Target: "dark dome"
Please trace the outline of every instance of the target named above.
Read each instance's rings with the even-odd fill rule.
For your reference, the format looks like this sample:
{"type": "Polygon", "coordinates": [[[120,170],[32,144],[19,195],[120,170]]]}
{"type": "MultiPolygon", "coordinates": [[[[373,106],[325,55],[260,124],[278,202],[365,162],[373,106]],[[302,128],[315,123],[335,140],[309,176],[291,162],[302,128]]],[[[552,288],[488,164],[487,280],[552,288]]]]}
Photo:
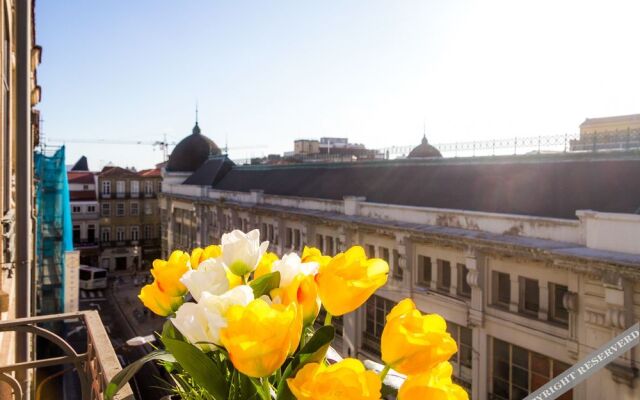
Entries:
{"type": "Polygon", "coordinates": [[[433,146],[429,144],[425,135],[422,140],[421,144],[416,147],[409,153],[408,158],[423,158],[434,157],[443,158],[439,150],[433,146]]]}
{"type": "Polygon", "coordinates": [[[177,144],[170,156],[166,168],[167,171],[182,172],[191,172],[195,171],[212,155],[221,155],[221,151],[211,139],[201,134],[197,121],[191,134],[177,144]]]}

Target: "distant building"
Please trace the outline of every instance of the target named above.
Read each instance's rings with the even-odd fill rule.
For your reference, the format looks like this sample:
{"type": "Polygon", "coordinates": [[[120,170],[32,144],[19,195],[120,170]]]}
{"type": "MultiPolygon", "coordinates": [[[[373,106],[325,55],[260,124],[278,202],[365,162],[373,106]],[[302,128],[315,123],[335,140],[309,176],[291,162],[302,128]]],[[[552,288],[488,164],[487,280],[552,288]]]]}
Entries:
{"type": "Polygon", "coordinates": [[[429,144],[425,134],[422,139],[421,144],[417,146],[409,153],[408,158],[442,158],[442,155],[438,149],[433,146],[429,144]]]}
{"type": "Polygon", "coordinates": [[[574,151],[623,150],[640,149],[640,114],[635,114],[631,115],[617,116],[597,118],[587,118],[580,126],[580,139],[570,141],[570,150],[574,151]]]}
{"type": "MultiPolygon", "coordinates": [[[[337,330],[336,348],[346,356],[373,359],[380,358],[380,339],[387,312],[402,298],[411,297],[422,312],[442,314],[460,349],[452,358],[455,380],[469,391],[471,400],[521,399],[640,319],[640,215],[634,214],[640,207],[640,186],[631,184],[640,177],[640,157],[610,153],[460,158],[441,158],[423,143],[412,159],[359,163],[236,166],[223,156],[208,157],[190,171],[164,171],[164,186],[158,202],[162,212],[164,258],[174,249],[217,244],[222,234],[235,229],[260,229],[263,240],[269,240],[269,250],[282,255],[309,245],[333,255],[359,243],[370,257],[384,258],[390,265],[389,282],[356,311],[335,319],[337,330]]],[[[640,348],[636,348],[564,395],[562,399],[637,399],[638,390],[638,363],[640,348]]],[[[175,149],[170,158],[181,159],[189,155],[175,149]]]]}
{"type": "Polygon", "coordinates": [[[294,149],[293,153],[285,153],[285,160],[290,163],[309,162],[317,162],[321,161],[330,162],[348,162],[362,160],[382,159],[384,155],[375,150],[367,149],[363,144],[349,143],[348,138],[323,137],[319,140],[305,139],[301,139],[294,141],[294,149]]]}
{"type": "Polygon", "coordinates": [[[157,195],[163,185],[159,167],[138,172],[123,168],[109,166],[104,168],[98,175],[99,206],[100,220],[99,224],[100,260],[99,266],[114,271],[133,271],[148,268],[154,259],[160,255],[160,216],[157,204],[157,195]]]}
{"type": "Polygon", "coordinates": [[[314,155],[320,153],[320,143],[318,140],[300,139],[294,141],[294,155],[314,155]]]}
{"type": "Polygon", "coordinates": [[[91,266],[99,266],[99,225],[100,221],[99,206],[97,194],[97,173],[89,170],[87,158],[83,156],[78,161],[67,173],[69,185],[72,221],[73,227],[73,247],[80,252],[80,264],[91,266]]]}

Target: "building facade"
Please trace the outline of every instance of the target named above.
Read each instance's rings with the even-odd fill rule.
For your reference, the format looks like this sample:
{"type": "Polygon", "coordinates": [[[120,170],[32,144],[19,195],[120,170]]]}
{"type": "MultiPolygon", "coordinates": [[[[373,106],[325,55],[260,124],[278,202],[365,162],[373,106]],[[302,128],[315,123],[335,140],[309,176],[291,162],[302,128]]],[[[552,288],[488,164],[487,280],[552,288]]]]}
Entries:
{"type": "MultiPolygon", "coordinates": [[[[0,218],[2,224],[2,237],[0,243],[0,320],[14,319],[17,314],[25,315],[25,307],[18,305],[20,295],[29,299],[30,295],[21,289],[16,290],[18,270],[22,269],[31,273],[32,263],[16,267],[17,247],[16,237],[17,211],[21,208],[31,210],[33,206],[33,201],[18,202],[18,188],[27,181],[33,195],[33,167],[19,170],[20,159],[28,159],[39,140],[39,111],[34,108],[40,101],[41,89],[37,80],[37,68],[40,62],[42,48],[36,45],[35,24],[35,15],[32,2],[17,4],[13,1],[0,2],[0,35],[3,45],[0,54],[0,80],[1,84],[0,107],[0,218]],[[27,146],[22,147],[19,142],[28,136],[27,146]],[[30,125],[20,127],[27,119],[30,115],[30,125]],[[26,11],[20,19],[17,8],[26,11]],[[19,173],[26,174],[26,179],[21,179],[19,173]],[[30,63],[23,63],[26,58],[30,63]]],[[[15,360],[16,347],[20,347],[19,358],[24,361],[27,348],[23,343],[18,345],[14,333],[0,333],[0,366],[15,360]]],[[[33,255],[34,249],[33,233],[29,232],[21,235],[25,244],[33,255]]],[[[0,382],[0,398],[9,397],[11,392],[9,386],[0,382]]]]}
{"type": "Polygon", "coordinates": [[[99,224],[100,220],[97,184],[97,173],[89,171],[86,158],[82,157],[68,172],[68,176],[70,196],[71,212],[73,228],[73,245],[74,249],[79,251],[80,255],[80,264],[90,266],[99,266],[99,224]]]}
{"type": "Polygon", "coordinates": [[[157,201],[157,195],[162,185],[162,179],[158,168],[137,172],[118,167],[105,167],[97,176],[99,204],[99,234],[98,239],[100,246],[99,266],[112,271],[134,271],[149,268],[153,260],[160,255],[160,217],[157,201]]]}
{"type": "MultiPolygon", "coordinates": [[[[456,380],[468,390],[472,399],[521,399],[640,319],[640,216],[633,213],[640,205],[640,192],[626,184],[640,177],[640,157],[636,154],[591,155],[587,157],[570,155],[464,159],[426,159],[332,165],[254,166],[220,168],[228,162],[224,157],[210,157],[192,171],[164,171],[164,184],[159,203],[162,213],[164,257],[172,250],[217,243],[224,231],[260,229],[271,250],[281,255],[310,245],[331,256],[355,244],[362,245],[369,256],[386,259],[391,267],[388,283],[360,309],[342,317],[340,349],[343,355],[378,360],[380,355],[379,343],[386,315],[401,298],[411,297],[422,312],[441,314],[448,321],[448,328],[460,347],[453,359],[456,380]]],[[[640,351],[636,348],[564,395],[564,399],[637,398],[640,393],[638,374],[640,351]]]]}
{"type": "Polygon", "coordinates": [[[595,118],[587,118],[580,126],[580,139],[570,141],[570,147],[571,151],[590,151],[613,150],[621,150],[640,149],[640,114],[635,114],[631,115],[614,116],[595,118]]]}

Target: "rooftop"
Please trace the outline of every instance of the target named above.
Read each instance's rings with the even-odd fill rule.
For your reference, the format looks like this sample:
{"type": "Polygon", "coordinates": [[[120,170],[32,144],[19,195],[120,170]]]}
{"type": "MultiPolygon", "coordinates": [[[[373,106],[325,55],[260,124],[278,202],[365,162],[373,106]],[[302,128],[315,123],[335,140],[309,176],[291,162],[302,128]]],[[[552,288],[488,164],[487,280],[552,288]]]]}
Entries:
{"type": "Polygon", "coordinates": [[[300,164],[277,166],[234,166],[227,170],[213,169],[192,175],[184,182],[193,185],[211,186],[219,190],[246,192],[261,189],[265,194],[339,200],[346,196],[363,196],[369,202],[412,206],[442,208],[571,219],[576,219],[576,210],[591,209],[605,212],[636,213],[640,208],[640,185],[629,185],[640,177],[640,153],[545,154],[537,155],[476,158],[387,160],[350,163],[300,164]]]}

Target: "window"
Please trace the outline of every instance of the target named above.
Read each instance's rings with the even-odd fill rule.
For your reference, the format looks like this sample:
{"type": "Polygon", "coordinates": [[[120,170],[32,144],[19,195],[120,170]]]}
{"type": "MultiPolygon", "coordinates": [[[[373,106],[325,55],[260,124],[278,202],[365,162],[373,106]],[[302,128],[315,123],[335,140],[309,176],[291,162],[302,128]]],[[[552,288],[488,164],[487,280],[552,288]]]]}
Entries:
{"type": "Polygon", "coordinates": [[[116,194],[120,196],[125,194],[125,181],[117,181],[116,184],[116,194]]]}
{"type": "Polygon", "coordinates": [[[130,181],[130,190],[132,197],[138,197],[139,193],[139,181],[130,181]]]}
{"type": "Polygon", "coordinates": [[[380,356],[380,341],[385,322],[386,316],[396,304],[392,301],[387,299],[373,294],[366,303],[366,317],[365,330],[363,333],[363,345],[367,350],[372,351],[375,355],[380,356]]]}
{"type": "Polygon", "coordinates": [[[376,246],[368,244],[370,245],[366,245],[366,249],[367,257],[370,258],[375,258],[375,247],[376,246]]]}
{"type": "Polygon", "coordinates": [[[73,243],[79,243],[81,239],[81,229],[80,225],[73,225],[73,243]]]}
{"type": "Polygon", "coordinates": [[[549,320],[565,325],[569,324],[568,323],[568,310],[565,308],[563,300],[566,293],[568,293],[568,288],[567,286],[551,283],[549,289],[549,320]]]}
{"type": "Polygon", "coordinates": [[[285,235],[285,247],[288,248],[292,248],[293,234],[292,228],[286,228],[285,235]]]}
{"type": "Polygon", "coordinates": [[[144,184],[144,193],[147,194],[153,194],[154,190],[153,189],[153,181],[145,181],[144,184]]]}
{"type": "Polygon", "coordinates": [[[125,216],[125,204],[122,202],[120,202],[116,204],[116,216],[125,216]]]}
{"type": "Polygon", "coordinates": [[[130,236],[131,240],[137,241],[139,238],[139,227],[137,226],[132,226],[130,229],[130,236]]]}
{"type": "Polygon", "coordinates": [[[144,237],[142,238],[147,239],[152,239],[152,226],[150,225],[144,225],[144,237]]]}
{"type": "Polygon", "coordinates": [[[107,227],[103,227],[102,229],[101,227],[101,241],[104,242],[108,242],[110,241],[110,237],[111,229],[107,227]]]}
{"type": "Polygon", "coordinates": [[[75,205],[73,206],[72,207],[72,213],[80,213],[81,211],[81,206],[77,206],[75,205]]]}
{"type": "Polygon", "coordinates": [[[492,274],[492,294],[493,304],[504,307],[509,307],[511,295],[511,283],[509,275],[510,274],[493,271],[492,274]]]}
{"type": "Polygon", "coordinates": [[[329,236],[325,236],[325,240],[326,254],[332,256],[334,255],[334,242],[333,237],[329,236]]]}
{"type": "Polygon", "coordinates": [[[83,185],[83,190],[89,190],[89,185],[83,185]]]}
{"type": "MultiPolygon", "coordinates": [[[[561,362],[500,340],[493,338],[492,342],[493,346],[492,386],[492,398],[500,400],[517,399],[523,398],[566,370],[570,366],[561,362]]],[[[574,398],[572,390],[563,395],[558,399],[566,400],[574,398]]]]}
{"type": "Polygon", "coordinates": [[[268,238],[270,242],[274,242],[274,244],[277,244],[273,241],[275,240],[274,231],[274,227],[272,224],[268,224],[268,233],[267,238],[268,238]]]}
{"type": "Polygon", "coordinates": [[[299,229],[295,229],[294,231],[293,244],[293,248],[297,250],[299,250],[301,245],[301,232],[299,229]]]}
{"type": "Polygon", "coordinates": [[[389,251],[389,249],[384,247],[378,247],[379,253],[379,257],[388,263],[390,262],[389,251]]]}
{"type": "Polygon", "coordinates": [[[520,276],[519,287],[520,292],[519,305],[519,311],[523,313],[537,317],[539,308],[539,286],[537,280],[521,277],[520,276]]]}
{"type": "Polygon", "coordinates": [[[96,206],[94,205],[88,205],[87,208],[87,212],[90,213],[94,213],[96,210],[96,206]]]}
{"type": "Polygon", "coordinates": [[[432,279],[432,262],[430,257],[422,256],[424,255],[419,255],[418,258],[418,275],[417,273],[418,279],[417,284],[423,287],[428,288],[430,287],[430,283],[432,279]]]}
{"type": "Polygon", "coordinates": [[[110,210],[110,203],[102,203],[101,206],[101,216],[105,217],[109,217],[111,213],[110,210]]]}
{"type": "Polygon", "coordinates": [[[162,192],[162,181],[158,181],[157,184],[157,191],[158,193],[162,192]]]}
{"type": "Polygon", "coordinates": [[[145,205],[144,209],[145,215],[151,215],[153,214],[153,210],[150,203],[145,203],[145,205]]]}
{"type": "Polygon", "coordinates": [[[324,253],[324,239],[323,235],[319,234],[317,234],[316,237],[316,245],[319,250],[324,253]]]}
{"type": "Polygon", "coordinates": [[[467,281],[468,269],[465,264],[457,263],[457,276],[458,282],[457,287],[458,295],[462,297],[471,298],[471,288],[467,281]]]}
{"type": "Polygon", "coordinates": [[[90,243],[94,243],[96,238],[96,227],[94,224],[90,224],[88,225],[87,234],[87,241],[90,243]]]}
{"type": "Polygon", "coordinates": [[[116,230],[116,239],[117,241],[121,241],[125,240],[125,228],[123,227],[117,227],[116,230]]]}
{"type": "Polygon", "coordinates": [[[103,181],[102,184],[102,194],[107,196],[111,194],[111,181],[103,181]]]}
{"type": "Polygon", "coordinates": [[[458,345],[458,351],[449,360],[452,364],[454,368],[453,378],[454,382],[460,385],[467,390],[468,393],[471,394],[472,382],[472,329],[447,321],[447,330],[458,345]]]}
{"type": "Polygon", "coordinates": [[[136,201],[130,203],[130,215],[133,216],[138,216],[139,214],[139,203],[136,201]]]}
{"type": "Polygon", "coordinates": [[[400,265],[400,255],[398,251],[394,249],[393,252],[393,278],[396,280],[402,281],[403,277],[403,271],[400,265]]]}
{"type": "Polygon", "coordinates": [[[437,259],[437,264],[438,269],[437,284],[437,288],[442,291],[448,292],[451,285],[451,266],[449,261],[437,259]]]}

